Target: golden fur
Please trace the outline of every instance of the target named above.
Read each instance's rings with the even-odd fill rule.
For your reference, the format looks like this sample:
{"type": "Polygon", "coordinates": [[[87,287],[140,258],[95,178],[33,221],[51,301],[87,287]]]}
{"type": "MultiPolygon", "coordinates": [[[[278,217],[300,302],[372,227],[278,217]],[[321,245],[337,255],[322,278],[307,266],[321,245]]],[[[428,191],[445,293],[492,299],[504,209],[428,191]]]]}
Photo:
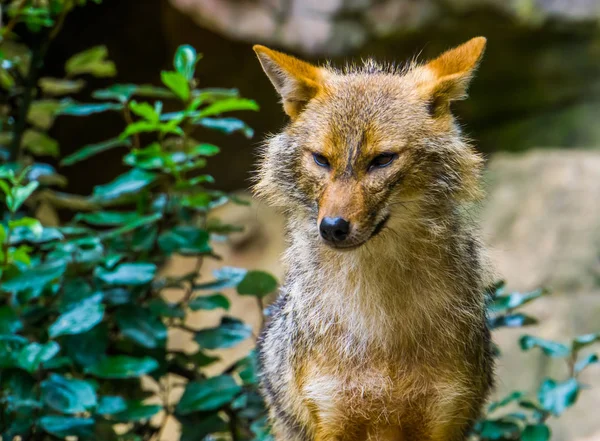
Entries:
{"type": "Polygon", "coordinates": [[[461,136],[448,105],[463,96],[485,46],[485,39],[479,36],[424,65],[413,64],[403,69],[379,66],[372,61],[342,71],[315,66],[261,46],[254,46],[261,64],[280,95],[291,123],[279,134],[266,141],[259,167],[255,192],[287,214],[289,247],[284,256],[288,274],[270,321],[260,338],[263,393],[269,406],[277,441],[413,441],[456,441],[464,439],[478,415],[492,383],[492,359],[484,305],[485,268],[479,243],[464,206],[480,198],[479,177],[482,160],[461,136]],[[341,216],[353,226],[342,248],[321,241],[318,225],[324,217],[341,216]],[[372,166],[381,154],[394,159],[382,167],[372,166]],[[327,167],[315,163],[314,155],[327,159],[327,167]]]}

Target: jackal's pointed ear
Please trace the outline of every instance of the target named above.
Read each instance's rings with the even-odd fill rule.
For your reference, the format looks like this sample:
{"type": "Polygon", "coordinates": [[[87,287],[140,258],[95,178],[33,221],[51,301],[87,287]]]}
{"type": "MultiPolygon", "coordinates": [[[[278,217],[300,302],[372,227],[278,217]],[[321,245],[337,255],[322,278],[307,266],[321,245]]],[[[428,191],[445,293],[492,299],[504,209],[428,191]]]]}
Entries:
{"type": "Polygon", "coordinates": [[[284,110],[292,119],[296,118],[311,99],[318,93],[321,88],[322,73],[321,69],[317,67],[288,55],[270,49],[260,45],[255,45],[253,48],[256,53],[264,71],[269,78],[275,88],[282,98],[284,110]]]}
{"type": "Polygon", "coordinates": [[[434,114],[447,109],[451,101],[464,99],[467,95],[467,88],[477,66],[482,57],[486,44],[486,39],[482,37],[476,37],[457,47],[447,51],[437,58],[419,68],[418,89],[428,101],[430,112],[434,114]]]}

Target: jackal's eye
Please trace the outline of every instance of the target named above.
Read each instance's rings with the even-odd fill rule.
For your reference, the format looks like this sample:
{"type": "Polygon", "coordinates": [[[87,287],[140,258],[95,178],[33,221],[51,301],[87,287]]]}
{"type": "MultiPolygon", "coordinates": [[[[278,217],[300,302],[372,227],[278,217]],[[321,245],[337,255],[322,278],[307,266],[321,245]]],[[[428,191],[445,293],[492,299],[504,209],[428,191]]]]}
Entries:
{"type": "Polygon", "coordinates": [[[369,166],[369,170],[371,170],[375,168],[383,168],[391,164],[396,157],[396,155],[392,153],[384,153],[377,156],[370,162],[369,166]]]}
{"type": "Polygon", "coordinates": [[[313,158],[316,164],[321,167],[325,168],[329,168],[330,166],[329,162],[326,157],[322,155],[317,153],[313,153],[313,158]]]}

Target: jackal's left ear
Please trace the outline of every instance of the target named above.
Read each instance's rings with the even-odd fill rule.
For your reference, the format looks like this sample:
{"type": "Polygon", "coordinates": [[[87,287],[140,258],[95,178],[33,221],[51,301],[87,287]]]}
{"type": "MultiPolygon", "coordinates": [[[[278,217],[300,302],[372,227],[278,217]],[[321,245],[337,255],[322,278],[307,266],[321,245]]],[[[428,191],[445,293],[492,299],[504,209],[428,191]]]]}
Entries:
{"type": "Polygon", "coordinates": [[[419,91],[430,104],[430,113],[435,113],[448,108],[448,104],[452,101],[466,98],[467,88],[477,66],[482,57],[486,44],[486,39],[482,37],[476,37],[457,47],[447,51],[437,58],[417,69],[418,74],[417,81],[419,91]]]}
{"type": "Polygon", "coordinates": [[[318,93],[322,86],[322,70],[319,68],[296,58],[270,49],[260,45],[255,45],[253,48],[256,53],[264,71],[271,81],[273,85],[282,98],[284,110],[292,119],[296,118],[311,99],[318,93]]]}

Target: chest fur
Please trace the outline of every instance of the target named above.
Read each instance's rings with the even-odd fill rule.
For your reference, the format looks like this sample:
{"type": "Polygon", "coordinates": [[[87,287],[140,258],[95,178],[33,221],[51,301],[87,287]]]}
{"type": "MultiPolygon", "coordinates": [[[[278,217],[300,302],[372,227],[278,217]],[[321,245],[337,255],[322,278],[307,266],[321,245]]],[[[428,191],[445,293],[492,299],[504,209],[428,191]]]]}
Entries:
{"type": "Polygon", "coordinates": [[[456,370],[446,369],[427,369],[424,365],[417,370],[384,362],[361,365],[346,365],[343,369],[314,360],[306,366],[303,378],[299,378],[299,391],[304,403],[318,420],[325,420],[343,425],[350,421],[354,424],[361,421],[368,422],[383,422],[394,425],[401,425],[411,421],[417,421],[455,412],[459,403],[463,403],[471,398],[473,388],[468,385],[468,375],[456,370]]]}

